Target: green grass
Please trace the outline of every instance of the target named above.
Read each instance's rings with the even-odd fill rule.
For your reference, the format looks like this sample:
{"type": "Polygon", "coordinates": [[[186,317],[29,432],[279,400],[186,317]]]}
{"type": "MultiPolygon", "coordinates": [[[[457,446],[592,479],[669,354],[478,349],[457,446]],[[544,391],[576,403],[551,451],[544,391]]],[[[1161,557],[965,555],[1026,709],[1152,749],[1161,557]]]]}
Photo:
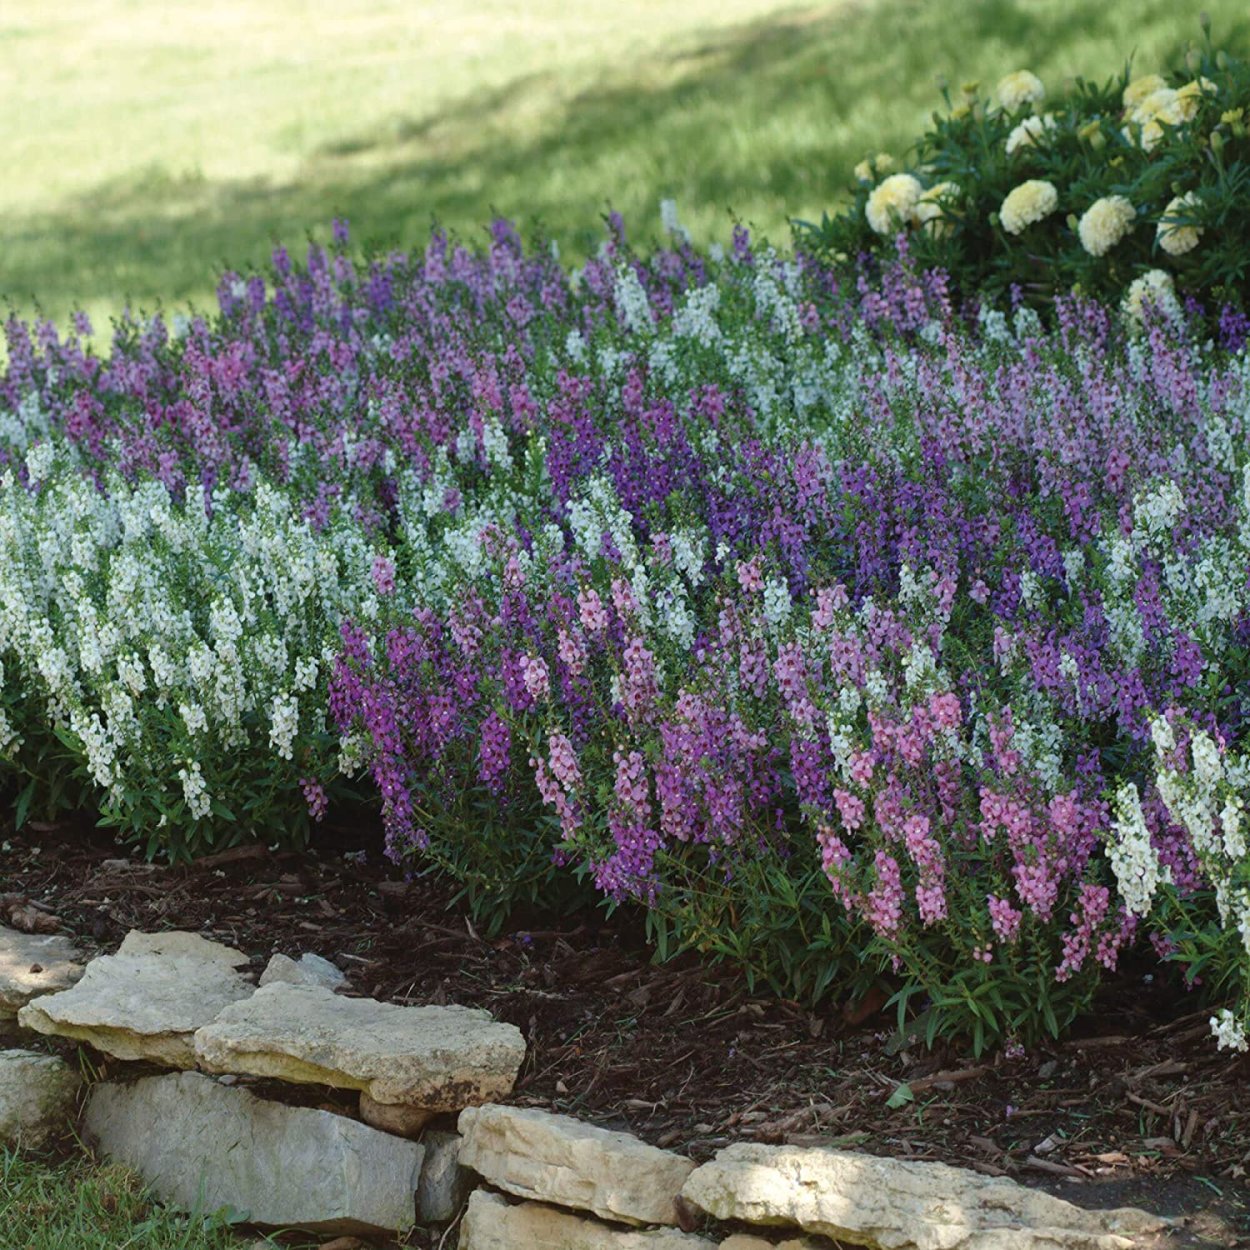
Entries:
{"type": "MultiPolygon", "coordinates": [[[[28,314],[37,302],[57,319],[81,305],[100,320],[129,297],[142,306],[208,300],[216,269],[264,262],[275,239],[296,243],[340,213],[351,219],[357,241],[407,245],[422,242],[435,219],[472,238],[494,209],[552,232],[571,257],[593,245],[608,204],[650,234],[660,196],[673,196],[697,238],[726,237],[731,211],[783,242],[789,216],[816,216],[843,192],[851,165],[870,149],[902,149],[939,101],[935,79],[992,81],[1011,68],[1030,66],[1055,87],[1065,75],[1110,76],[1133,51],[1142,70],[1173,61],[1198,34],[1196,8],[1159,0],[856,0],[796,9],[765,0],[636,0],[622,7],[607,0],[479,0],[471,6],[436,0],[62,0],[8,0],[0,10],[0,171],[0,294],[28,314]]],[[[1216,40],[1244,52],[1250,47],[1250,15],[1235,0],[1210,0],[1216,40]]]]}
{"type": "Polygon", "coordinates": [[[83,1156],[57,1161],[45,1160],[7,1149],[0,1149],[0,1226],[4,1250],[243,1250],[256,1242],[255,1236],[240,1241],[221,1220],[183,1215],[151,1203],[134,1175],[117,1167],[96,1165],[83,1156]]]}

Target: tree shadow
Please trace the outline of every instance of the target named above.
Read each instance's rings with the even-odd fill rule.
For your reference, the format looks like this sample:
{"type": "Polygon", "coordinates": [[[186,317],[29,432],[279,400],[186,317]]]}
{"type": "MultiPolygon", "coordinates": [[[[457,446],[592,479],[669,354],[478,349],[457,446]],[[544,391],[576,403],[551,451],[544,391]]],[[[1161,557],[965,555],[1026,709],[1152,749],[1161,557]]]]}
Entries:
{"type": "MultiPolygon", "coordinates": [[[[732,212],[763,227],[783,244],[791,217],[817,216],[845,194],[849,168],[870,148],[903,149],[940,101],[933,70],[948,66],[955,81],[1030,64],[1045,74],[1084,63],[1089,77],[1109,77],[1127,60],[1130,22],[1120,7],[1089,0],[975,0],[851,0],[829,8],[800,10],[733,28],[645,62],[620,66],[594,87],[561,97],[554,75],[527,74],[490,93],[475,93],[429,116],[397,116],[388,124],[322,147],[289,182],[148,176],[102,186],[48,214],[10,217],[0,224],[0,291],[28,311],[35,293],[56,316],[75,304],[118,306],[127,298],[142,306],[206,297],[220,269],[264,265],[274,241],[296,244],[312,229],[324,235],[334,214],[350,220],[355,241],[385,247],[421,245],[434,221],[474,238],[497,211],[529,230],[546,228],[571,259],[596,247],[609,204],[646,235],[656,234],[658,198],[672,195],[697,237],[726,236],[732,212]]],[[[1161,45],[1174,61],[1198,26],[1160,0],[1143,0],[1135,15],[1154,35],[1151,69],[1161,45]]],[[[1218,34],[1245,41],[1250,24],[1227,0],[1216,0],[1218,34]]]]}

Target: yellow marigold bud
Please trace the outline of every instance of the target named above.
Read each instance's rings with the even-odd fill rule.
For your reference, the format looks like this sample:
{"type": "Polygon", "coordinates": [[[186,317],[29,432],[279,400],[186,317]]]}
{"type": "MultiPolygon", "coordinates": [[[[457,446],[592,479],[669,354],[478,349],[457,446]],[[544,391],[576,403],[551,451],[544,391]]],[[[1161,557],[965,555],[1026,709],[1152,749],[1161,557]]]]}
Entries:
{"type": "Polygon", "coordinates": [[[921,183],[913,176],[904,172],[887,177],[870,194],[865,209],[866,218],[871,229],[879,235],[891,235],[911,220],[912,212],[924,191],[921,183]]]}
{"type": "Polygon", "coordinates": [[[860,183],[870,183],[893,168],[893,158],[887,153],[882,152],[861,161],[854,167],[854,176],[860,183]]]}
{"type": "Polygon", "coordinates": [[[1237,109],[1227,110],[1221,114],[1220,123],[1227,125],[1234,125],[1241,122],[1244,116],[1244,109],[1238,107],[1237,109]]]}
{"type": "Polygon", "coordinates": [[[1191,191],[1170,200],[1157,226],[1156,236],[1159,247],[1170,256],[1180,256],[1194,249],[1198,244],[1203,231],[1201,227],[1182,223],[1179,219],[1192,216],[1195,209],[1200,207],[1201,201],[1195,192],[1191,191]]]}
{"type": "Polygon", "coordinates": [[[1029,180],[1017,186],[1005,198],[998,213],[1004,232],[1018,236],[1029,226],[1049,216],[1058,206],[1058,194],[1052,183],[1042,180],[1029,180]]]}
{"type": "Polygon", "coordinates": [[[1123,196],[1114,195],[1097,199],[1081,217],[1077,228],[1080,241],[1086,252],[1095,257],[1103,256],[1121,241],[1131,231],[1136,218],[1135,210],[1131,202],[1123,196]]]}
{"type": "Polygon", "coordinates": [[[1026,70],[1020,70],[1005,76],[998,82],[995,93],[1001,107],[1010,113],[1026,105],[1039,102],[1045,97],[1045,89],[1041,80],[1034,74],[1026,70]]]}

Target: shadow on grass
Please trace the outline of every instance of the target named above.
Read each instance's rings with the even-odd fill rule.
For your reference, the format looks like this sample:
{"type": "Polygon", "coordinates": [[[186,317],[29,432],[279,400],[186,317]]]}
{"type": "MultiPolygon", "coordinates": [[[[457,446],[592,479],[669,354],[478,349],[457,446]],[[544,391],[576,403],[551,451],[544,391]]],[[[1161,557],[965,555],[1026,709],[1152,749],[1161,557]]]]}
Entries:
{"type": "MultiPolygon", "coordinates": [[[[311,229],[323,236],[333,215],[349,218],[356,242],[390,247],[420,245],[435,220],[473,239],[495,211],[554,236],[572,259],[592,249],[602,235],[600,217],[609,205],[622,211],[635,232],[653,236],[658,198],[673,195],[696,237],[726,237],[732,211],[785,243],[789,218],[815,216],[844,194],[849,167],[870,149],[902,150],[940,101],[934,70],[947,68],[954,83],[1029,65],[1054,82],[1066,71],[1110,77],[1137,46],[1147,67],[1175,63],[1198,28],[1192,17],[1164,0],[1143,0],[1131,10],[1099,0],[852,0],[834,7],[796,12],[731,30],[657,60],[618,66],[597,86],[570,96],[553,75],[527,75],[490,94],[472,95],[434,115],[403,118],[322,149],[291,183],[173,179],[156,170],[140,181],[103,186],[54,212],[0,221],[0,294],[29,314],[36,298],[57,317],[78,304],[94,309],[206,300],[220,268],[264,265],[274,241],[297,246],[311,229]]],[[[1216,32],[1224,46],[1245,48],[1250,22],[1229,0],[1215,0],[1216,32]]]]}

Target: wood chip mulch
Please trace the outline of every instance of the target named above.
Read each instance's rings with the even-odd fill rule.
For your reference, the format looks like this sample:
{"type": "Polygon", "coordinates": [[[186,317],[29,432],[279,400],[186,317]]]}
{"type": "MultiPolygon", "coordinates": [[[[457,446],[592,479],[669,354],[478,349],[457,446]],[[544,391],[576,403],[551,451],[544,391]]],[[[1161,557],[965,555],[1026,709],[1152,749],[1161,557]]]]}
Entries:
{"type": "Polygon", "coordinates": [[[1119,980],[1067,1040],[1015,1059],[891,1045],[892,1021],[868,1004],[831,1004],[817,1011],[748,990],[738,975],[688,957],[653,965],[636,918],[591,912],[485,939],[438,882],[399,880],[370,835],[330,830],[313,851],[296,855],[247,846],[172,868],[136,861],[88,825],[71,823],[9,832],[0,851],[0,922],[26,930],[67,932],[89,953],[111,951],[129,929],[188,928],[241,948],[260,969],[272,953],[313,951],[335,962],[349,976],[352,992],[401,1003],[460,1003],[481,1006],[522,1029],[530,1046],[513,1101],[572,1114],[705,1159],[731,1141],[835,1145],[899,1157],[950,1162],[1041,1187],[1088,1206],[1134,1204],[1189,1220],[1168,1246],[1250,1246],[1250,1059],[1216,1051],[1202,1010],[1142,975],[1119,980]]]}

